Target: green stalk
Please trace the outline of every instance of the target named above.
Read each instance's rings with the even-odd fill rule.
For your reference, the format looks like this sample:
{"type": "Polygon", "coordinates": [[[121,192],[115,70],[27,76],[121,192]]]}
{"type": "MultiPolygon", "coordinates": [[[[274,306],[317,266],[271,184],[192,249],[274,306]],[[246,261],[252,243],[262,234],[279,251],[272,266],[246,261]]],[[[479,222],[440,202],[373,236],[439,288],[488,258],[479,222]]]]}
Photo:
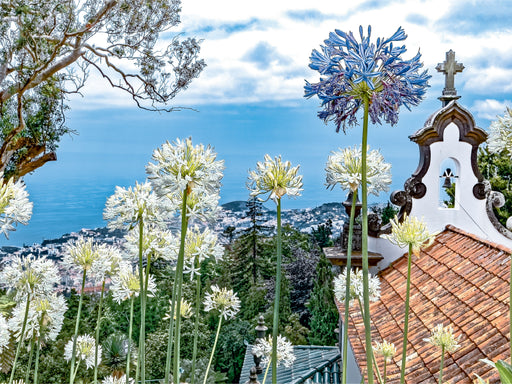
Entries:
{"type": "Polygon", "coordinates": [[[129,325],[128,346],[127,356],[126,377],[126,384],[129,384],[130,370],[131,351],[132,341],[133,318],[134,308],[134,297],[133,295],[130,299],[130,314],[129,325]]]}
{"type": "Polygon", "coordinates": [[[213,347],[209,361],[205,374],[203,384],[206,384],[208,377],[209,372],[214,355],[218,339],[220,332],[222,321],[222,313],[219,317],[219,321],[216,333],[216,335],[213,347]]]}
{"type": "MultiPolygon", "coordinates": [[[[36,358],[34,372],[34,384],[38,384],[38,373],[40,354],[41,345],[42,331],[43,321],[43,317],[42,315],[39,323],[40,335],[37,343],[36,358]]],[[[28,384],[28,380],[27,383],[28,384]]]]}
{"type": "Polygon", "coordinates": [[[282,261],[281,238],[281,199],[279,198],[277,202],[277,262],[276,271],[275,294],[273,321],[272,355],[272,383],[275,384],[277,383],[277,344],[279,320],[279,311],[281,288],[281,265],[282,261]]]}
{"type": "Polygon", "coordinates": [[[140,295],[141,317],[140,323],[139,346],[139,360],[137,366],[136,381],[138,380],[140,371],[140,376],[142,383],[145,383],[145,337],[146,297],[144,276],[143,265],[143,220],[141,215],[139,221],[139,268],[140,290],[140,295]]]}
{"type": "Polygon", "coordinates": [[[98,357],[99,343],[100,324],[101,322],[101,314],[103,302],[104,293],[105,285],[105,280],[103,280],[102,285],[99,304],[98,308],[98,312],[96,328],[95,341],[95,356],[94,377],[94,383],[97,384],[98,357]]]}
{"type": "Polygon", "coordinates": [[[270,361],[267,365],[267,367],[265,371],[264,377],[262,383],[262,384],[266,384],[265,383],[269,369],[271,364],[270,365],[270,361]]]}
{"type": "Polygon", "coordinates": [[[173,284],[172,294],[171,307],[171,312],[169,328],[168,337],[168,341],[166,361],[165,380],[165,384],[170,384],[170,376],[172,356],[173,337],[174,331],[174,316],[175,310],[176,288],[176,284],[173,284]]]}
{"type": "MultiPolygon", "coordinates": [[[[194,336],[193,349],[192,361],[191,378],[191,384],[195,384],[195,371],[197,355],[198,335],[199,324],[199,320],[200,316],[199,315],[201,300],[201,282],[200,275],[197,275],[196,288],[195,314],[194,336]]],[[[200,266],[196,256],[195,265],[196,269],[200,266]]]]}
{"type": "Polygon", "coordinates": [[[383,384],[386,384],[387,378],[387,358],[384,358],[383,376],[383,384]]]}
{"type": "Polygon", "coordinates": [[[22,344],[23,344],[26,325],[28,317],[30,301],[30,293],[28,293],[27,296],[27,300],[24,317],[23,323],[20,336],[20,342],[18,343],[16,352],[9,381],[9,384],[12,384],[13,381],[16,368],[16,364],[20,353],[22,344]]]}
{"type": "Polygon", "coordinates": [[[407,272],[406,295],[405,309],[404,330],[403,343],[402,354],[401,371],[400,384],[404,384],[405,382],[406,357],[407,341],[408,330],[409,314],[409,304],[410,292],[411,274],[412,244],[409,244],[408,255],[408,268],[407,272]]]}
{"type": "MultiPolygon", "coordinates": [[[[73,373],[75,368],[77,340],[78,333],[80,320],[81,311],[83,302],[84,291],[86,279],[86,269],[84,269],[82,279],[81,291],[78,308],[77,317],[75,324],[75,329],[73,339],[73,344],[71,360],[70,377],[70,384],[73,384],[76,373],[77,372],[73,373]]],[[[78,365],[77,368],[78,370],[78,365]]]]}
{"type": "Polygon", "coordinates": [[[188,223],[186,214],[187,212],[187,206],[188,186],[183,193],[183,199],[181,211],[181,233],[180,246],[176,270],[175,284],[176,286],[176,296],[172,304],[176,306],[176,311],[171,314],[171,318],[176,313],[175,328],[176,330],[174,340],[173,371],[174,375],[173,376],[175,384],[179,384],[179,379],[180,375],[179,370],[180,351],[181,315],[180,317],[181,311],[182,285],[183,279],[184,257],[185,243],[186,239],[187,225],[188,223]]]}
{"type": "MultiPolygon", "coordinates": [[[[372,361],[374,365],[377,376],[378,382],[382,384],[383,380],[380,374],[379,368],[376,360],[375,355],[372,348],[372,361]]],[[[360,298],[358,298],[358,301],[362,316],[364,319],[364,315],[363,306],[361,302],[360,298]]]]}
{"type": "Polygon", "coordinates": [[[26,374],[25,379],[25,383],[27,384],[29,383],[30,371],[32,364],[33,356],[34,342],[33,337],[30,342],[30,348],[28,365],[26,374]]]}
{"type": "Polygon", "coordinates": [[[444,360],[444,355],[445,349],[444,345],[441,345],[442,351],[440,367],[439,380],[439,384],[443,384],[442,378],[443,374],[444,360]]]}
{"type": "Polygon", "coordinates": [[[342,360],[343,364],[342,373],[342,384],[347,384],[347,368],[348,334],[349,309],[350,305],[350,293],[351,271],[351,259],[352,249],[353,233],[353,229],[355,214],[355,208],[357,200],[357,192],[352,191],[353,195],[350,215],[348,240],[347,249],[346,279],[345,306],[344,318],[343,339],[343,345],[342,360]]]}
{"type": "Polygon", "coordinates": [[[372,347],[370,314],[369,301],[369,280],[368,243],[368,219],[367,196],[367,146],[368,128],[369,100],[368,95],[363,95],[364,107],[363,133],[362,136],[362,146],[361,150],[362,154],[362,236],[362,260],[363,282],[364,321],[366,349],[366,355],[368,371],[368,384],[373,384],[374,380],[373,373],[372,359],[373,353],[372,347]]]}

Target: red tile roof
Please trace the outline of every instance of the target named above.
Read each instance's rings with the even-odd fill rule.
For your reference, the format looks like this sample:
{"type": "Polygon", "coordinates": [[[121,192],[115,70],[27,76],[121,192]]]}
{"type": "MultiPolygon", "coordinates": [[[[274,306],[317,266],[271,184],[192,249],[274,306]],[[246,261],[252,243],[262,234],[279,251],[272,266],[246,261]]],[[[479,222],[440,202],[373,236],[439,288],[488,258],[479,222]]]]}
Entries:
{"type": "MultiPolygon", "coordinates": [[[[511,250],[502,245],[486,241],[450,225],[437,236],[431,247],[421,251],[420,257],[413,256],[412,263],[409,329],[407,356],[406,382],[412,384],[437,383],[440,363],[440,350],[422,340],[431,336],[431,331],[437,324],[452,325],[456,336],[460,335],[459,343],[461,347],[453,353],[446,353],[442,379],[449,383],[472,383],[477,374],[493,383],[499,383],[499,378],[493,369],[479,360],[485,358],[495,361],[510,359],[509,342],[509,287],[511,250]]],[[[379,273],[381,284],[381,300],[370,304],[373,342],[386,340],[395,344],[397,353],[392,363],[388,364],[388,384],[398,383],[401,360],[407,268],[407,253],[379,273]]],[[[358,306],[353,304],[349,324],[349,335],[354,354],[362,372],[366,369],[364,325],[358,306]]],[[[382,371],[382,357],[376,358],[382,371]]],[[[345,311],[339,306],[340,314],[345,311]]]]}

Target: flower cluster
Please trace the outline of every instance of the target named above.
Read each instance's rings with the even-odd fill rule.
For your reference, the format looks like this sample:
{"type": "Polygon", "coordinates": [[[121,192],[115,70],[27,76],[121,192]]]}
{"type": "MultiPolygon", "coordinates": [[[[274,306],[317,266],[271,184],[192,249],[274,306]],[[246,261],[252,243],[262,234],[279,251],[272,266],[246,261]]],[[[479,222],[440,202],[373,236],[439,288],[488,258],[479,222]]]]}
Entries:
{"type": "MultiPolygon", "coordinates": [[[[94,337],[88,334],[84,334],[77,337],[76,344],[76,350],[75,355],[79,362],[81,361],[85,362],[87,369],[94,367],[95,363],[95,351],[96,345],[94,337]]],[[[65,347],[64,356],[66,361],[70,361],[72,359],[73,351],[73,340],[69,340],[65,347]]],[[[98,346],[98,365],[101,361],[102,350],[101,346],[98,346]]]]}
{"type": "Polygon", "coordinates": [[[497,153],[505,151],[512,157],[512,109],[507,107],[507,109],[504,116],[499,116],[497,120],[492,122],[489,128],[489,137],[487,143],[489,151],[493,153],[497,153]]]}
{"type": "Polygon", "coordinates": [[[54,288],[60,281],[60,276],[57,267],[53,261],[49,260],[45,257],[41,257],[37,258],[31,254],[25,257],[16,257],[4,268],[0,274],[0,283],[9,291],[15,290],[15,301],[19,302],[23,301],[29,294],[32,298],[37,297],[44,297],[53,292],[54,288]]]}
{"type": "Polygon", "coordinates": [[[201,144],[196,146],[192,145],[192,140],[190,138],[183,140],[177,139],[173,144],[167,142],[153,152],[154,163],[149,163],[146,167],[146,172],[157,195],[167,197],[176,210],[180,209],[183,191],[189,193],[194,192],[199,200],[207,199],[212,195],[217,195],[220,188],[220,181],[223,176],[224,162],[216,160],[216,154],[210,146],[205,147],[201,144]]]}
{"type": "Polygon", "coordinates": [[[100,282],[104,281],[108,277],[112,277],[118,272],[119,266],[123,259],[122,255],[120,251],[117,247],[111,246],[104,244],[98,245],[98,253],[99,257],[92,263],[91,268],[91,274],[96,282],[100,282]]]}
{"type": "Polygon", "coordinates": [[[437,232],[433,233],[429,232],[425,223],[417,218],[409,216],[405,216],[402,222],[400,224],[398,217],[396,217],[390,221],[392,228],[392,233],[389,235],[384,235],[382,236],[394,244],[398,245],[400,247],[405,247],[410,245],[414,254],[418,255],[421,248],[429,247],[433,242],[437,232]]]}
{"type": "MultiPolygon", "coordinates": [[[[19,223],[26,225],[30,219],[32,214],[33,203],[29,201],[25,186],[22,181],[14,182],[13,178],[10,178],[6,183],[0,186],[0,230],[8,239],[8,233],[15,230],[14,224],[19,223]]],[[[3,180],[3,172],[0,172],[0,180],[3,180]]]]}
{"type": "Polygon", "coordinates": [[[268,198],[277,203],[285,194],[292,197],[299,196],[302,190],[302,176],[297,175],[300,166],[292,167],[289,161],[282,162],[281,155],[272,159],[267,153],[264,157],[264,162],[258,162],[256,170],[249,172],[249,180],[248,187],[252,196],[256,196],[270,193],[268,198]]]}
{"type": "Polygon", "coordinates": [[[376,342],[374,348],[374,350],[375,354],[383,356],[386,362],[390,362],[395,355],[396,353],[396,348],[394,344],[390,343],[385,340],[384,339],[382,343],[376,342]]]}
{"type": "MultiPolygon", "coordinates": [[[[140,289],[140,280],[138,267],[136,267],[134,271],[131,264],[123,261],[120,265],[118,273],[112,277],[112,283],[109,290],[112,292],[113,299],[118,303],[139,295],[140,289]]],[[[151,273],[149,276],[147,291],[148,296],[152,296],[156,291],[156,283],[151,273]]],[[[143,277],[145,280],[145,272],[143,277]]]]}
{"type": "MultiPolygon", "coordinates": [[[[356,300],[363,300],[363,273],[361,269],[359,269],[354,272],[352,269],[350,272],[350,294],[349,301],[356,300]]],[[[334,278],[334,292],[338,301],[345,302],[347,270],[345,268],[341,274],[334,278]]],[[[369,297],[370,301],[378,301],[380,297],[380,279],[376,276],[369,276],[369,297]]]]}
{"type": "MultiPolygon", "coordinates": [[[[4,316],[0,312],[0,354],[3,352],[4,348],[8,347],[10,336],[9,327],[7,321],[4,316]]],[[[0,367],[1,369],[1,364],[0,367]]]]}
{"type": "MultiPolygon", "coordinates": [[[[173,245],[174,239],[170,231],[161,228],[153,224],[144,224],[142,240],[142,253],[145,258],[151,257],[154,260],[161,258],[168,260],[176,260],[173,256],[173,245]]],[[[129,255],[130,255],[138,260],[139,244],[139,227],[136,227],[125,236],[126,241],[125,247],[129,255]]]]}
{"type": "MultiPolygon", "coordinates": [[[[185,300],[181,299],[180,311],[182,319],[183,318],[190,318],[193,314],[193,309],[191,303],[185,300]]],[[[172,310],[172,300],[169,300],[169,309],[165,316],[164,315],[163,320],[169,320],[172,310]]],[[[175,320],[176,319],[176,315],[174,313],[173,319],[175,320]]],[[[176,311],[176,306],[175,309],[176,311]]]]}
{"type": "Polygon", "coordinates": [[[305,90],[305,97],[318,96],[322,102],[323,109],[317,114],[323,121],[335,120],[338,132],[341,127],[352,126],[357,123],[356,115],[365,98],[369,100],[369,115],[373,123],[381,123],[381,119],[392,125],[397,124],[399,108],[402,104],[407,107],[418,105],[424,96],[429,76],[426,71],[419,72],[423,65],[420,61],[421,56],[419,52],[411,60],[403,60],[401,55],[406,52],[405,46],[395,46],[393,42],[403,41],[407,37],[401,26],[389,39],[378,38],[375,44],[370,42],[371,28],[368,26],[368,36],[364,36],[362,27],[359,28],[361,42],[357,41],[352,32],[346,33],[336,29],[324,42],[326,46],[321,46],[321,51],[313,50],[310,59],[310,68],[319,72],[321,81],[312,84],[306,81],[305,90]]]}
{"type": "Polygon", "coordinates": [[[208,312],[214,309],[219,311],[221,316],[225,319],[232,318],[239,312],[240,308],[240,301],[236,293],[232,293],[234,292],[225,288],[220,288],[216,285],[211,285],[211,293],[206,291],[204,302],[205,307],[205,311],[208,312]]]}
{"type": "MultiPolygon", "coordinates": [[[[362,154],[361,147],[347,148],[332,152],[328,159],[326,167],[326,186],[333,188],[336,184],[340,184],[341,188],[356,192],[362,183],[362,154]]],[[[366,168],[368,192],[377,195],[381,192],[388,191],[391,183],[391,164],[385,162],[381,153],[377,150],[367,151],[367,168],[366,168]]]]}
{"type": "MultiPolygon", "coordinates": [[[[117,377],[113,375],[107,377],[103,379],[101,383],[104,384],[126,384],[127,381],[126,374],[121,375],[123,376],[117,377]]],[[[135,382],[136,381],[132,378],[129,378],[128,384],[134,384],[135,382]]]]}
{"type": "Polygon", "coordinates": [[[423,340],[435,346],[443,348],[447,352],[453,352],[461,346],[458,343],[460,336],[455,337],[453,333],[453,329],[451,325],[446,327],[443,326],[443,324],[437,324],[435,328],[431,332],[431,337],[423,340]]]}
{"type": "MultiPolygon", "coordinates": [[[[293,345],[284,337],[278,334],[277,339],[277,366],[279,366],[281,362],[286,367],[291,367],[296,358],[293,352],[293,345]]],[[[258,357],[262,357],[262,364],[266,365],[271,362],[272,356],[272,347],[273,343],[272,336],[269,335],[267,339],[257,339],[256,343],[252,349],[252,354],[258,357]]]]}
{"type": "Polygon", "coordinates": [[[160,223],[165,214],[170,208],[153,193],[150,182],[146,182],[141,184],[136,183],[135,187],[124,188],[117,186],[114,194],[107,199],[106,205],[103,216],[108,222],[108,228],[115,229],[131,230],[141,220],[145,223],[155,222],[160,223]]]}

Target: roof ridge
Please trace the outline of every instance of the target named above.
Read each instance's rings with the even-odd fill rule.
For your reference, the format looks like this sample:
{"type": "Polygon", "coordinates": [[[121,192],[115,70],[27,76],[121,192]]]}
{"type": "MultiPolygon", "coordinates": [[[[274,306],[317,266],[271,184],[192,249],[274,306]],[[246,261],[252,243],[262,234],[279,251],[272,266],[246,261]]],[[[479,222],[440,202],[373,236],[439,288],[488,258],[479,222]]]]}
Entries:
{"type": "MultiPolygon", "coordinates": [[[[486,244],[490,246],[498,249],[509,254],[512,253],[512,250],[504,245],[484,239],[474,234],[470,233],[451,224],[447,224],[444,230],[448,230],[462,235],[468,237],[472,238],[472,239],[481,243],[486,244]]],[[[444,231],[438,234],[439,235],[444,232],[444,231]]]]}

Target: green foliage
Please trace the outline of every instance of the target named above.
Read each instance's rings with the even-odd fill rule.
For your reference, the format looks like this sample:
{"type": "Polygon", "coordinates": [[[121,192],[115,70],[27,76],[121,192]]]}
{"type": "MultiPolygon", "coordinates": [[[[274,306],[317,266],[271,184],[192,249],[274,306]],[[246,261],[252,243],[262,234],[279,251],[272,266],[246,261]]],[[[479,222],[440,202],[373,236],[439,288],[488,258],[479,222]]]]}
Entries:
{"type": "Polygon", "coordinates": [[[478,165],[483,177],[490,182],[492,190],[500,192],[505,196],[505,204],[503,207],[494,209],[496,216],[502,225],[506,226],[506,221],[512,214],[512,190],[511,186],[512,170],[512,163],[510,160],[510,154],[506,153],[494,154],[489,152],[487,148],[481,148],[478,153],[478,165]]]}
{"type": "Polygon", "coordinates": [[[313,238],[316,243],[320,248],[329,247],[333,245],[333,240],[331,239],[332,233],[332,220],[328,219],[326,223],[318,225],[317,228],[313,228],[312,233],[313,238]]]}
{"type": "Polygon", "coordinates": [[[501,383],[504,384],[512,384],[512,366],[508,363],[502,360],[499,360],[495,363],[487,359],[482,359],[481,361],[493,367],[498,370],[500,377],[501,383]]]}
{"type": "Polygon", "coordinates": [[[308,305],[308,307],[311,313],[309,341],[311,345],[334,345],[336,341],[336,336],[334,331],[338,324],[339,315],[334,300],[333,281],[334,277],[331,264],[322,252],[316,268],[316,276],[314,285],[308,305]]]}

